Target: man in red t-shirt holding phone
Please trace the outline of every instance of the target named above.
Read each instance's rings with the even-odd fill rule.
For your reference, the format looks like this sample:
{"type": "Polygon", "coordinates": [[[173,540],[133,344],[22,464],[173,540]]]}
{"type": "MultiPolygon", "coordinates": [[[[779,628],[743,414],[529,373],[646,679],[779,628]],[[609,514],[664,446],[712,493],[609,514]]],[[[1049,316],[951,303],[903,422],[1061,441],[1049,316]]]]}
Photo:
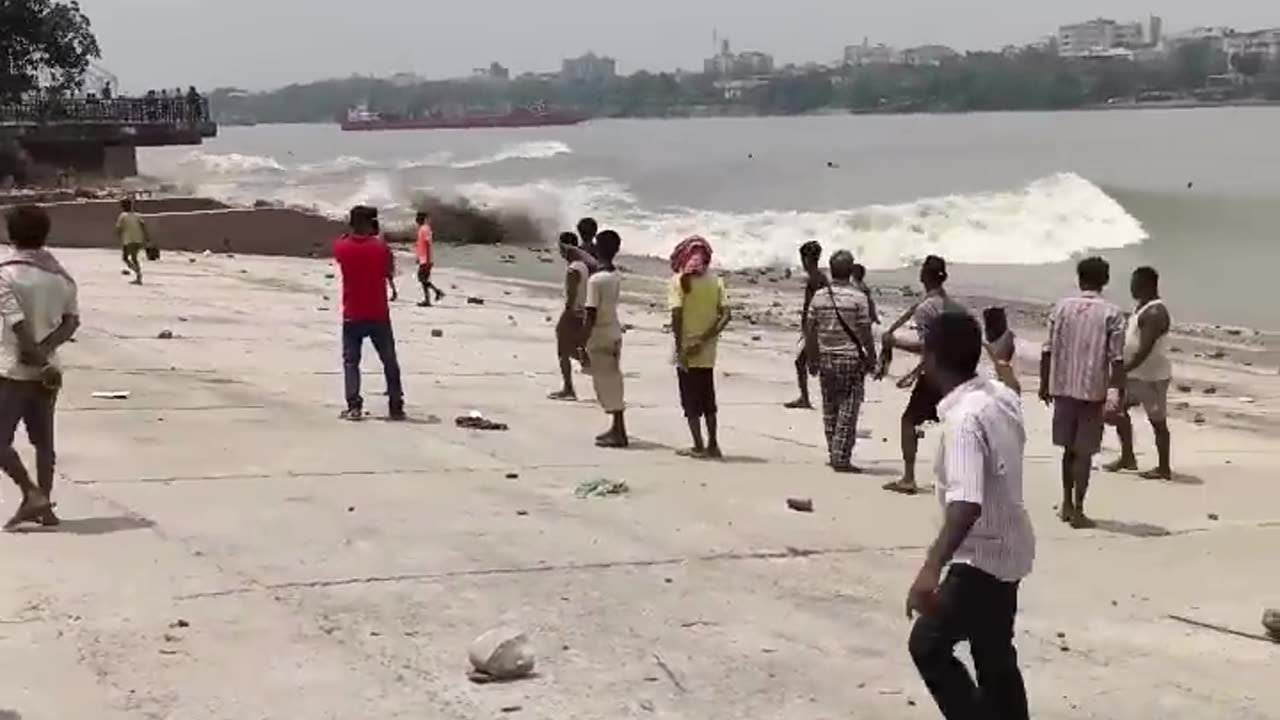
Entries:
{"type": "Polygon", "coordinates": [[[356,421],[364,418],[360,367],[363,343],[366,338],[370,339],[383,365],[389,403],[389,417],[393,420],[405,420],[401,373],[396,354],[386,287],[387,271],[392,252],[378,234],[377,209],[366,206],[356,206],[350,212],[350,231],[335,242],[332,252],[341,272],[341,286],[343,322],[342,337],[345,395],[347,408],[341,415],[343,419],[356,421]]]}

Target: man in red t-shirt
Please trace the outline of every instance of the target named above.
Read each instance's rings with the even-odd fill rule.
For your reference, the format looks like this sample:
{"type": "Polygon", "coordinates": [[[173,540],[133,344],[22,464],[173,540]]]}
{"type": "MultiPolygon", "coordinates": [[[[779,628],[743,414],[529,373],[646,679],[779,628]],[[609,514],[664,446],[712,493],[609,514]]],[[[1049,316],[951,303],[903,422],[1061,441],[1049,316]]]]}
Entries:
{"type": "Polygon", "coordinates": [[[391,255],[390,249],[378,235],[376,208],[357,206],[350,211],[350,232],[338,239],[333,246],[333,255],[341,271],[343,327],[342,336],[345,391],[347,406],[341,417],[350,421],[364,418],[360,366],[364,338],[370,339],[383,365],[389,401],[390,419],[402,421],[405,417],[400,367],[397,360],[386,288],[387,270],[391,255]]]}

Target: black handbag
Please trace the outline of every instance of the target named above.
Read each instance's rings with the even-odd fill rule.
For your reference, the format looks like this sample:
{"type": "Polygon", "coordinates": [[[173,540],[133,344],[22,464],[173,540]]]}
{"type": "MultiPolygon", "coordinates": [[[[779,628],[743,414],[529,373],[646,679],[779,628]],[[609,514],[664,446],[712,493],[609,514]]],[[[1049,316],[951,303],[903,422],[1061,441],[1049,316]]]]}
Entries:
{"type": "Polygon", "coordinates": [[[158,261],[161,256],[161,252],[159,248],[155,246],[147,246],[145,249],[145,254],[148,261],[158,261]]]}

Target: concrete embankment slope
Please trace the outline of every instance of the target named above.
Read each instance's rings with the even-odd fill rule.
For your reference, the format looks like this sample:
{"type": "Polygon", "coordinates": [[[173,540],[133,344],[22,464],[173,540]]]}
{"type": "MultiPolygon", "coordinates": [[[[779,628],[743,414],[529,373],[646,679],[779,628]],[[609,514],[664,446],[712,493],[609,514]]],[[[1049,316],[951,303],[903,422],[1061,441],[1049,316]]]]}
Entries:
{"type": "MultiPolygon", "coordinates": [[[[793,393],[794,331],[734,324],[720,349],[721,431],[729,462],[702,465],[673,455],[688,439],[679,413],[663,307],[627,306],[624,360],[633,448],[619,453],[593,447],[606,418],[592,402],[554,403],[544,396],[557,385],[551,319],[560,305],[551,287],[440,268],[437,279],[452,294],[430,311],[399,302],[392,308],[413,423],[342,424],[336,418],[342,402],[336,284],[324,260],[171,253],[153,265],[141,289],[117,274],[114,252],[68,249],[58,252],[80,282],[85,328],[66,354],[67,384],[59,405],[59,506],[67,522],[60,532],[0,536],[0,708],[25,720],[524,719],[921,720],[938,717],[907,656],[903,598],[938,523],[935,498],[890,496],[878,487],[897,472],[897,425],[906,394],[889,383],[871,384],[856,457],[871,477],[834,476],[825,466],[820,415],[779,408],[793,393]],[[475,636],[501,622],[527,629],[539,650],[538,678],[478,687],[465,680],[466,648],[475,636]],[[575,486],[601,477],[629,482],[627,497],[578,500],[575,486]],[[451,420],[474,409],[512,426],[508,432],[465,432],[451,420]],[[789,496],[813,498],[814,514],[789,512],[789,496]],[[98,390],[129,390],[128,400],[94,400],[98,390]]],[[[1174,420],[1178,483],[1143,482],[1129,475],[1097,477],[1091,498],[1100,529],[1076,533],[1054,519],[1059,461],[1049,442],[1049,413],[1027,395],[1026,495],[1039,538],[1037,569],[1022,587],[1017,640],[1036,719],[1264,720],[1280,717],[1279,647],[1170,621],[1169,613],[1256,633],[1263,605],[1277,603],[1272,557],[1280,540],[1280,488],[1274,442],[1265,437],[1174,420]]],[[[383,411],[382,382],[369,351],[365,393],[372,411],[383,411]]],[[[935,430],[922,446],[922,477],[934,463],[935,430]]],[[[1139,452],[1150,460],[1150,437],[1140,429],[1139,452]]],[[[8,510],[16,491],[0,486],[8,510]]]]}
{"type": "MultiPolygon", "coordinates": [[[[138,200],[137,209],[146,219],[153,236],[162,249],[200,252],[206,250],[303,257],[327,255],[331,241],[344,230],[342,224],[318,216],[287,208],[231,208],[217,201],[201,198],[176,197],[138,200]]],[[[73,200],[41,204],[49,211],[53,224],[51,243],[55,247],[114,248],[119,244],[112,232],[121,207],[115,200],[73,200]]],[[[10,197],[0,201],[0,211],[7,203],[12,203],[18,198],[10,197]]]]}

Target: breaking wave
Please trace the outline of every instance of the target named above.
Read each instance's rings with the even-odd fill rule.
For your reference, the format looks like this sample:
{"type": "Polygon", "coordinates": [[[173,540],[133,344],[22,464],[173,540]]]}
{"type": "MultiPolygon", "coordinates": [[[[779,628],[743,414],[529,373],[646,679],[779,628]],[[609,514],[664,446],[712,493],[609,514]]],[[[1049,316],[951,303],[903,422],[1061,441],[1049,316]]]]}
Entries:
{"type": "Polygon", "coordinates": [[[511,143],[485,155],[461,159],[445,151],[408,163],[379,164],[351,155],[320,163],[287,166],[274,158],[250,155],[189,153],[167,174],[193,192],[240,205],[266,199],[340,218],[352,204],[377,204],[389,219],[409,213],[415,193],[425,191],[441,197],[462,196],[481,206],[528,210],[551,233],[572,226],[580,216],[591,215],[623,234],[626,252],[663,257],[679,239],[697,232],[716,244],[717,263],[730,268],[792,265],[801,243],[816,238],[829,248],[851,249],[868,268],[893,269],[911,264],[928,254],[940,254],[957,263],[1035,265],[1062,261],[1090,249],[1113,249],[1143,242],[1148,235],[1141,223],[1098,186],[1073,173],[1054,174],[1010,190],[931,197],[898,204],[882,204],[827,211],[764,210],[742,213],[678,206],[656,207],[641,202],[627,186],[609,178],[553,179],[511,183],[465,182],[466,176],[426,181],[415,168],[437,168],[446,173],[517,161],[542,160],[572,153],[570,146],[556,140],[511,143]]]}
{"type": "Polygon", "coordinates": [[[558,156],[572,153],[572,149],[565,143],[557,141],[533,141],[521,143],[504,148],[493,154],[476,159],[453,162],[447,165],[454,169],[469,169],[491,165],[513,160],[531,160],[548,159],[558,156]]]}
{"type": "Polygon", "coordinates": [[[210,154],[196,151],[189,154],[178,163],[178,170],[183,173],[196,173],[217,176],[236,176],[255,173],[287,173],[287,168],[272,157],[233,153],[225,154],[210,154]]]}
{"type": "Polygon", "coordinates": [[[623,234],[626,253],[664,257],[681,238],[696,233],[709,238],[716,247],[717,263],[730,268],[792,265],[801,243],[817,238],[830,248],[850,249],[870,269],[892,269],[909,265],[932,253],[958,263],[1035,265],[1062,261],[1086,250],[1118,248],[1142,242],[1148,236],[1140,222],[1098,187],[1076,174],[1064,173],[1042,178],[1013,191],[944,196],[891,205],[872,205],[844,211],[730,213],[678,207],[655,210],[643,208],[626,188],[606,179],[588,179],[569,185],[547,181],[510,187],[476,183],[459,186],[456,192],[482,204],[526,207],[540,217],[553,219],[559,227],[571,227],[578,216],[591,215],[623,234]]]}
{"type": "Polygon", "coordinates": [[[514,161],[549,159],[574,152],[570,146],[560,141],[531,141],[507,145],[489,154],[471,158],[456,158],[453,153],[445,151],[430,154],[420,159],[384,164],[358,156],[345,155],[327,161],[289,165],[271,156],[245,155],[236,153],[216,154],[194,151],[182,158],[173,170],[179,177],[191,180],[199,180],[211,177],[225,177],[296,173],[307,176],[341,175],[374,170],[406,170],[434,168],[460,170],[474,169],[514,161]]]}

